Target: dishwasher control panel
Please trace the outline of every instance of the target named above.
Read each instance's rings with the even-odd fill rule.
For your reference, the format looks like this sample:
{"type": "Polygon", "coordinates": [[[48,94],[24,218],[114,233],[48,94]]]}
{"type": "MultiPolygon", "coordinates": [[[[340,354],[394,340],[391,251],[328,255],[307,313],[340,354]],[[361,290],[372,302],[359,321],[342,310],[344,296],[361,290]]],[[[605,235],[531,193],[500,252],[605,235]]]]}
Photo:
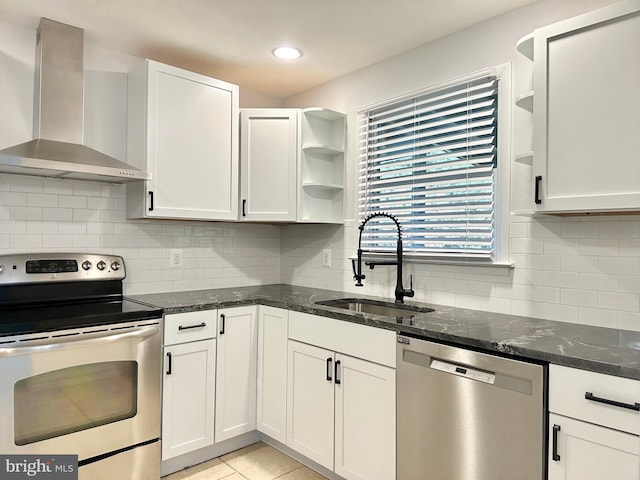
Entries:
{"type": "Polygon", "coordinates": [[[471,379],[485,383],[492,384],[495,382],[495,373],[470,368],[466,366],[457,365],[452,363],[446,362],[436,359],[432,359],[430,366],[430,368],[444,372],[471,379]]]}

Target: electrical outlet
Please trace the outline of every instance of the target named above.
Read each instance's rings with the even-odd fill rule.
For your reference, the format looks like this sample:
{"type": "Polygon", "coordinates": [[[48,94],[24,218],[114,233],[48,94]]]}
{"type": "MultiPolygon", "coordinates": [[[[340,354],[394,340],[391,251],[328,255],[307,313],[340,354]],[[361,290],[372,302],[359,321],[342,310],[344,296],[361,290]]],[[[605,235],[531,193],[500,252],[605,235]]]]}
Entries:
{"type": "Polygon", "coordinates": [[[331,249],[323,249],[322,256],[322,266],[327,267],[331,267],[331,249]]]}
{"type": "Polygon", "coordinates": [[[170,252],[170,267],[173,268],[179,268],[183,267],[183,250],[181,249],[171,249],[170,252]]]}

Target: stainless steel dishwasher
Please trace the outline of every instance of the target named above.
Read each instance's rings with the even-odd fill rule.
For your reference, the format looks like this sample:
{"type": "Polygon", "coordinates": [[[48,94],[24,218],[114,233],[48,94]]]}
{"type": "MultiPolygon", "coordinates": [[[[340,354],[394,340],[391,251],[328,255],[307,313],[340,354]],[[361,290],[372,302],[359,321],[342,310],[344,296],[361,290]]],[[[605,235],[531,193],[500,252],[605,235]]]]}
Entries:
{"type": "Polygon", "coordinates": [[[546,366],[524,362],[416,339],[399,335],[397,349],[397,480],[544,480],[546,473],[546,401],[545,396],[546,366]]]}

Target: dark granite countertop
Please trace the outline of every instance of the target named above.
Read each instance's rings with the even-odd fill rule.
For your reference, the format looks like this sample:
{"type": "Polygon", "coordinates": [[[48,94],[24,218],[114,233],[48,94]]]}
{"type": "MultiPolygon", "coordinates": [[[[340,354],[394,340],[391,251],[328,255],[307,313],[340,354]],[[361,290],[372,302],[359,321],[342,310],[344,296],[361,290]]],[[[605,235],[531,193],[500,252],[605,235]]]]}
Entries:
{"type": "MultiPolygon", "coordinates": [[[[277,284],[270,285],[138,295],[128,297],[140,301],[162,307],[166,314],[253,304],[268,305],[387,329],[429,340],[441,341],[473,348],[553,363],[612,375],[640,380],[640,332],[589,326],[510,315],[413,302],[406,303],[435,308],[434,312],[417,315],[410,319],[405,319],[400,322],[391,317],[357,313],[334,307],[318,305],[314,302],[325,300],[356,297],[353,293],[277,284]]],[[[377,297],[356,295],[365,298],[390,301],[377,297]]]]}

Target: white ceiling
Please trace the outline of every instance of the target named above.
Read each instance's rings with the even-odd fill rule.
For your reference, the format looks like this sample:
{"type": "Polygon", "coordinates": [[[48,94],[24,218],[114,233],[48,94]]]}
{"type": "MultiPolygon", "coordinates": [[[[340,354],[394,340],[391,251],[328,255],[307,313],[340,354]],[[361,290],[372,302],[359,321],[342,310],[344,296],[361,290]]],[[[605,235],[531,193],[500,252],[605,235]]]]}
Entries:
{"type": "Polygon", "coordinates": [[[36,28],[41,16],[85,29],[85,40],[142,58],[149,58],[220,78],[277,98],[285,98],[451,33],[535,1],[531,0],[0,0],[0,19],[36,28]],[[285,44],[298,46],[305,54],[296,62],[278,60],[271,55],[272,48],[285,44]]]}

